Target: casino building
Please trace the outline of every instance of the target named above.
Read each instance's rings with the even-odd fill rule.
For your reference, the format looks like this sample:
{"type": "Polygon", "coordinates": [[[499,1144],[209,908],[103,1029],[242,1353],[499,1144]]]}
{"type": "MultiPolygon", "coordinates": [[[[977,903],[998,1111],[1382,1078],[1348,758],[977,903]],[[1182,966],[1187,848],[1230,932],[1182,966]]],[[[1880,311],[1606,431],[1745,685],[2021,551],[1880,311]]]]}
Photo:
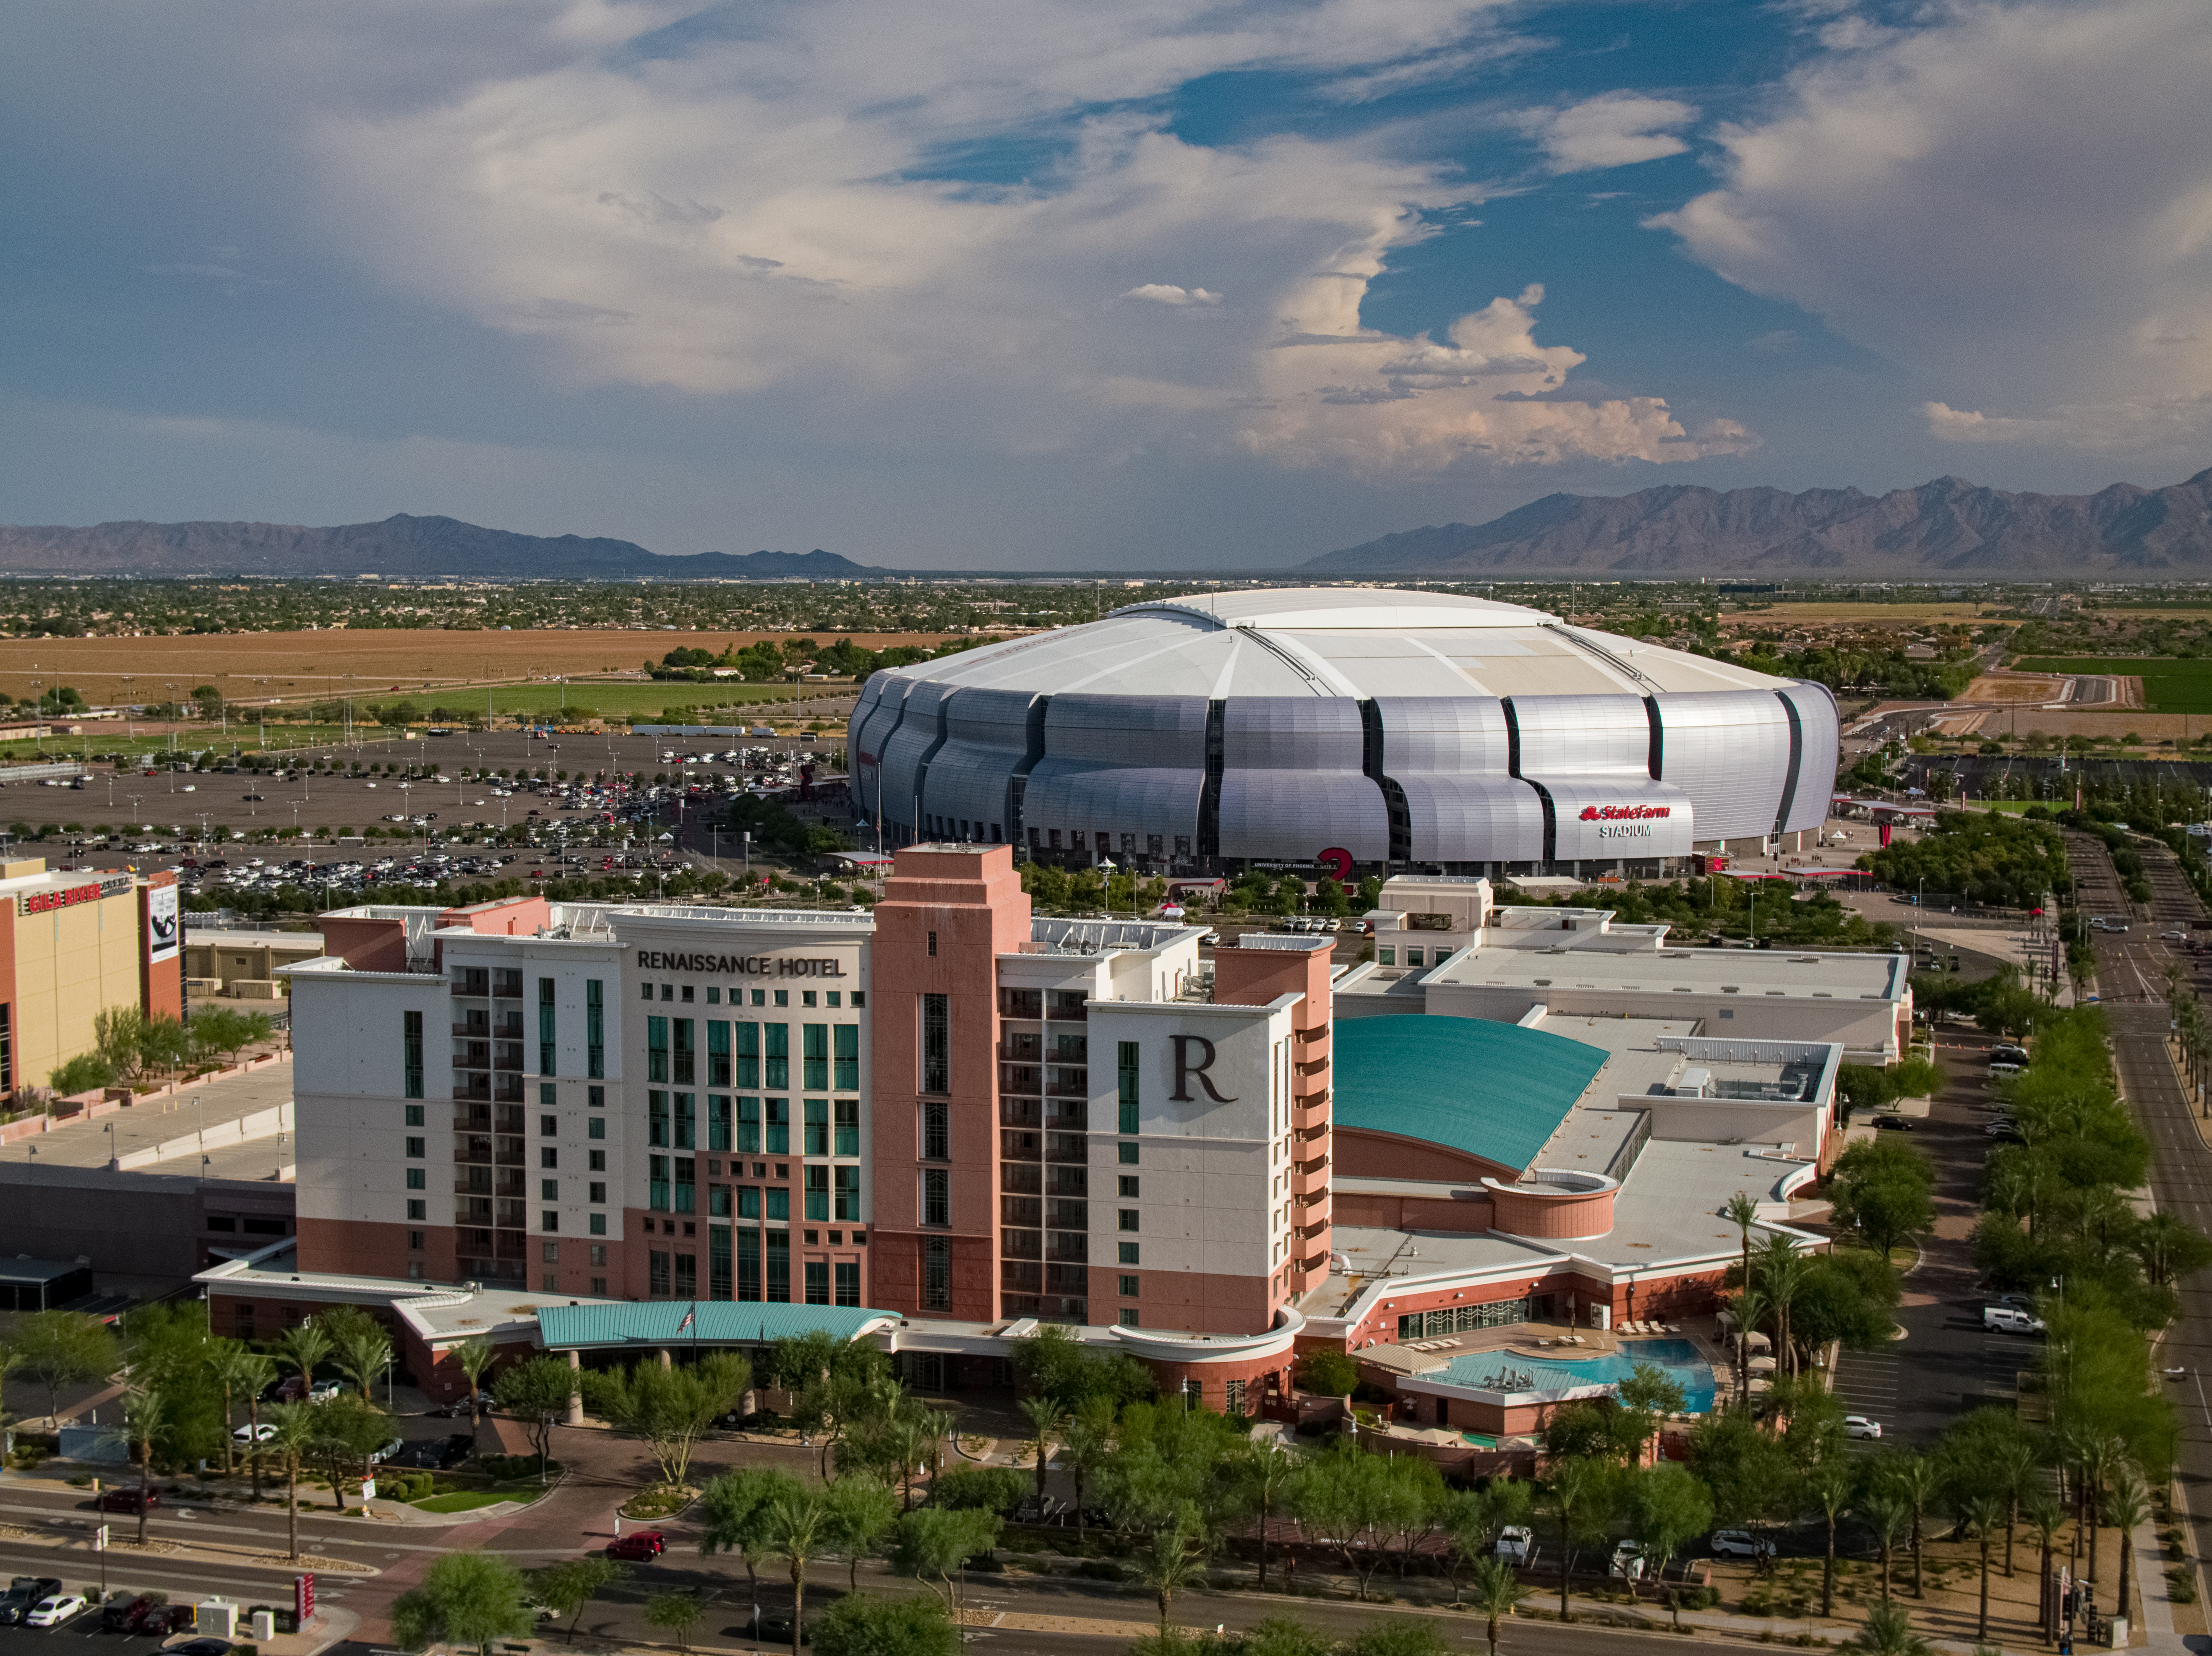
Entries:
{"type": "Polygon", "coordinates": [[[105,1010],[123,1005],[174,1017],[182,1016],[181,936],[174,875],[50,870],[40,858],[0,862],[0,1099],[21,1088],[43,1086],[52,1070],[95,1048],[95,1018],[105,1010]]]}

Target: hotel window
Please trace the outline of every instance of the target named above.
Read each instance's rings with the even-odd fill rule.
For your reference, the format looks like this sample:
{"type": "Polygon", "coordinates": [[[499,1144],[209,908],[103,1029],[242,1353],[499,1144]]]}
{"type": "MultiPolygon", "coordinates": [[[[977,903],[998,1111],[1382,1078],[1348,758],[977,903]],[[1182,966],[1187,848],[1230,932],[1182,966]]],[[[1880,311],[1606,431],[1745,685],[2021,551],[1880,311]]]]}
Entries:
{"type": "Polygon", "coordinates": [[[766,1218],[771,1221],[787,1222],[790,1218],[790,1190],[786,1186],[772,1186],[765,1188],[766,1218]]]}
{"type": "Polygon", "coordinates": [[[727,1226],[712,1226],[709,1231],[709,1295],[715,1300],[726,1301],[732,1297],[732,1280],[730,1231],[727,1226]]]}
{"type": "Polygon", "coordinates": [[[1139,1178],[1133,1175],[1121,1175],[1118,1179],[1118,1193],[1121,1198],[1133,1200],[1139,1199],[1139,1178]]]}
{"type": "Polygon", "coordinates": [[[772,1230],[765,1232],[766,1254],[767,1299],[769,1302],[789,1303],[791,1297],[789,1234],[787,1230],[772,1230]]]}
{"type": "Polygon", "coordinates": [[[826,1099],[812,1098],[803,1101],[804,1121],[804,1154],[809,1156],[827,1156],[830,1153],[829,1102],[826,1099]]]}
{"type": "Polygon", "coordinates": [[[842,1166],[834,1168],[835,1208],[834,1218],[838,1222],[854,1222],[860,1219],[860,1168],[856,1166],[842,1166]]]}
{"type": "Polygon", "coordinates": [[[669,1079],[669,1018],[656,1015],[647,1017],[647,1078],[649,1082],[667,1083],[669,1079]]]}
{"type": "Polygon", "coordinates": [[[759,1302],[763,1296],[761,1232],[754,1228],[739,1229],[737,1237],[737,1297],[741,1301],[759,1302]]]}
{"type": "Polygon", "coordinates": [[[717,1183],[709,1186],[708,1213],[710,1216],[726,1218],[732,1217],[731,1186],[717,1183]]]}
{"type": "Polygon", "coordinates": [[[605,1089],[602,1086],[591,1086],[586,1088],[586,1100],[588,1107],[595,1109],[604,1108],[605,1101],[605,1089]]]}
{"type": "Polygon", "coordinates": [[[586,983],[586,1075],[588,1078],[603,1079],[605,1071],[604,1017],[603,982],[598,980],[587,980],[586,983]]]}
{"type": "Polygon", "coordinates": [[[1118,1294],[1121,1298],[1139,1298],[1140,1277],[1133,1274],[1121,1274],[1117,1277],[1118,1294]]]}
{"type": "Polygon", "coordinates": [[[930,1237],[923,1240],[922,1307],[926,1310],[949,1311],[951,1307],[951,1247],[949,1238],[930,1237]]]}
{"type": "Polygon", "coordinates": [[[1117,1043],[1117,1080],[1120,1132],[1132,1134],[1139,1131],[1139,1044],[1135,1042],[1123,1041],[1117,1043]]]}
{"type": "Polygon", "coordinates": [[[950,1091],[949,997],[942,994],[921,995],[920,1091],[943,1095],[950,1091]]]}
{"type": "Polygon", "coordinates": [[[949,1106],[939,1101],[925,1101],[921,1105],[921,1158],[927,1160],[949,1160],[949,1106]]]}
{"type": "Polygon", "coordinates": [[[410,1159],[421,1159],[426,1156],[426,1138],[416,1137],[410,1137],[404,1139],[404,1154],[410,1159]]]}
{"type": "Polygon", "coordinates": [[[1139,1210],[1133,1209],[1122,1209],[1118,1210],[1118,1229],[1125,1233],[1133,1233],[1139,1229],[1139,1210]]]}
{"type": "Polygon", "coordinates": [[[605,1137],[605,1121],[604,1118],[587,1118],[586,1125],[587,1139],[602,1140],[605,1137]]]}
{"type": "Polygon", "coordinates": [[[760,1084],[760,1025],[756,1022],[741,1022],[735,1025],[735,1085],[740,1088],[757,1088],[760,1084]]]}
{"type": "Polygon", "coordinates": [[[834,1027],[834,1086],[836,1089],[857,1091],[859,1085],[859,1059],[860,1030],[855,1024],[840,1024],[834,1027]]]}
{"type": "Polygon", "coordinates": [[[422,1191],[427,1189],[427,1177],[426,1169],[420,1168],[410,1168],[405,1170],[404,1187],[410,1190],[422,1191]]]}
{"type": "Polygon", "coordinates": [[[1246,1381],[1241,1379],[1233,1379],[1225,1382],[1225,1412],[1231,1416],[1243,1415],[1245,1411],[1246,1381]]]}
{"type": "Polygon", "coordinates": [[[1139,1244],[1133,1242],[1121,1242],[1117,1245],[1117,1263],[1123,1265],[1134,1266],[1140,1264],[1139,1253],[1139,1244]]]}
{"type": "Polygon", "coordinates": [[[1406,963],[1408,968],[1419,967],[1425,965],[1425,951],[1422,948],[1409,948],[1406,950],[1406,963]]]}
{"type": "Polygon", "coordinates": [[[652,1211],[669,1211],[670,1197],[669,1184],[669,1158],[665,1156],[648,1156],[648,1207],[652,1211]]]}
{"type": "Polygon", "coordinates": [[[538,980],[538,1037],[539,1052],[538,1072],[543,1076],[552,1076],[556,1073],[556,1027],[555,980],[542,976],[538,980]]]}
{"type": "Polygon", "coordinates": [[[674,1157],[675,1181],[675,1211],[680,1214],[689,1214],[695,1211],[696,1190],[694,1175],[696,1164],[694,1158],[688,1156],[674,1157]]]}
{"type": "Polygon", "coordinates": [[[737,1150],[746,1153],[758,1153],[761,1149],[760,1137],[761,1131],[760,1100],[750,1097],[741,1097],[736,1100],[737,1113],[737,1150]]]}
{"type": "Polygon", "coordinates": [[[766,1154],[787,1156],[789,1152],[789,1100],[781,1098],[766,1099],[766,1154]]]}
{"type": "Polygon", "coordinates": [[[805,1168],[805,1218],[811,1222],[827,1222],[830,1217],[829,1168],[824,1165],[811,1165],[805,1168]]]}
{"type": "Polygon", "coordinates": [[[648,1090],[648,1145],[659,1148],[667,1148],[670,1143],[668,1093],[661,1090],[648,1090]]]}
{"type": "Polygon", "coordinates": [[[732,1149],[732,1100],[725,1095],[709,1095],[708,1122],[708,1140],[707,1148],[711,1151],[726,1152],[732,1149]]]}
{"type": "Polygon", "coordinates": [[[680,1018],[674,1021],[673,1081],[679,1085],[696,1084],[695,1020],[680,1018]]]}
{"type": "Polygon", "coordinates": [[[556,1168],[558,1165],[557,1156],[557,1148],[553,1146],[542,1146],[541,1150],[541,1168],[550,1169],[556,1168]]]}
{"type": "Polygon", "coordinates": [[[811,1090],[826,1090],[829,1086],[829,1026],[818,1023],[802,1024],[802,1088],[811,1090]]]}
{"type": "Polygon", "coordinates": [[[707,1022],[708,1050],[708,1086],[732,1086],[730,1030],[728,1022],[721,1020],[711,1020],[707,1022]]]}
{"type": "Polygon", "coordinates": [[[754,1186],[741,1186],[737,1188],[738,1217],[757,1220],[763,1216],[760,1187],[754,1186]]]}
{"type": "Polygon", "coordinates": [[[1395,964],[1396,952],[1395,947],[1384,946],[1378,949],[1378,963],[1382,966],[1392,966],[1395,964]]]}
{"type": "Polygon", "coordinates": [[[860,1303],[860,1268],[857,1261],[841,1261],[835,1264],[836,1291],[836,1304],[842,1307],[859,1307],[860,1303]]]}
{"type": "Polygon", "coordinates": [[[541,1230],[544,1232],[556,1232],[559,1228],[559,1216],[557,1210],[547,1210],[541,1212],[541,1230]]]}
{"type": "Polygon", "coordinates": [[[652,1296],[665,1298],[669,1295],[671,1277],[671,1255],[666,1251],[649,1250],[648,1254],[648,1294],[652,1296]]]}
{"type": "Polygon", "coordinates": [[[1122,1165],[1139,1165],[1139,1145],[1133,1142],[1124,1142],[1117,1146],[1119,1163],[1122,1165]]]}
{"type": "Polygon", "coordinates": [[[809,1304],[825,1305],[830,1303],[830,1269],[828,1261],[810,1259],[805,1262],[805,1302],[809,1304]]]}
{"type": "Polygon", "coordinates": [[[424,1016],[419,1010],[403,1012],[404,1098],[420,1099],[425,1097],[424,1060],[424,1016]]]}
{"type": "Polygon", "coordinates": [[[789,1085],[788,1023],[765,1024],[765,1078],[762,1084],[768,1089],[786,1088],[789,1085]]]}
{"type": "Polygon", "coordinates": [[[558,1192],[558,1180],[549,1179],[541,1180],[541,1200],[550,1202],[556,1202],[560,1199],[558,1192]]]}
{"type": "Polygon", "coordinates": [[[1117,1313],[1117,1325],[1131,1328],[1140,1327],[1139,1312],[1134,1307],[1123,1307],[1117,1313]]]}
{"type": "Polygon", "coordinates": [[[674,1148],[684,1149],[696,1149],[696,1111],[695,1095],[688,1092],[678,1092],[674,1095],[674,1148]]]}
{"type": "Polygon", "coordinates": [[[926,1226],[942,1228],[950,1225],[949,1169],[929,1168],[921,1169],[921,1223],[926,1226]]]}
{"type": "Polygon", "coordinates": [[[421,1127],[425,1125],[424,1106],[418,1104],[411,1104],[404,1107],[404,1125],[421,1127]]]}
{"type": "Polygon", "coordinates": [[[606,1151],[595,1149],[587,1151],[587,1164],[590,1171],[598,1172],[607,1171],[606,1151]]]}
{"type": "Polygon", "coordinates": [[[591,1204],[605,1205],[606,1199],[606,1184],[602,1181],[592,1181],[587,1185],[587,1199],[591,1204]]]}
{"type": "Polygon", "coordinates": [[[833,1152],[839,1156],[857,1156],[860,1153],[860,1131],[858,1121],[858,1099],[846,1098],[834,1101],[835,1137],[833,1152]]]}
{"type": "Polygon", "coordinates": [[[420,1222],[427,1220],[427,1202],[423,1199],[409,1199],[406,1204],[406,1216],[409,1221],[420,1222]]]}

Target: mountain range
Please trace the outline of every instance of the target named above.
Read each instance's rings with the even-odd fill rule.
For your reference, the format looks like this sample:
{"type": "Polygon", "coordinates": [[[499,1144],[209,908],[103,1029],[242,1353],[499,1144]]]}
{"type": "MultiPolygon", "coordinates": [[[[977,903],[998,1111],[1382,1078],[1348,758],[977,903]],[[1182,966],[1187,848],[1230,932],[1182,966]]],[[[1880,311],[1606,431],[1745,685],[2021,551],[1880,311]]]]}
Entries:
{"type": "Polygon", "coordinates": [[[624,540],[573,536],[543,537],[482,527],[446,517],[398,515],[379,523],[319,527],[235,522],[115,522],[85,527],[0,525],[0,571],[20,573],[132,576],[234,574],[289,577],[324,575],[454,576],[495,579],[856,579],[892,574],[817,549],[800,555],[777,551],[663,555],[624,540]]]}
{"type": "Polygon", "coordinates": [[[2085,496],[2006,492],[1948,477],[1875,496],[1852,488],[1790,493],[1765,487],[1720,491],[1697,486],[1662,486],[1618,497],[1553,494],[1477,526],[1455,523],[1396,533],[1308,561],[1297,570],[1329,575],[1583,572],[1631,576],[1686,576],[1727,572],[1844,574],[1959,573],[2000,577],[2036,573],[2136,574],[2212,570],[2212,468],[2178,484],[2154,489],[2119,483],[2085,496]]]}

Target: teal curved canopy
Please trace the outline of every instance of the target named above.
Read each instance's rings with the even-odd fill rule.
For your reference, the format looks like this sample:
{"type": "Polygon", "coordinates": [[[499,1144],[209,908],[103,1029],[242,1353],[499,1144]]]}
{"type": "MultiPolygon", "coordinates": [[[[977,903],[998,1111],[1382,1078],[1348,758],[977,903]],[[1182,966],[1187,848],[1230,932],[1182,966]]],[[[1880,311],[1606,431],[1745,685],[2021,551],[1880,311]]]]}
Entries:
{"type": "Polygon", "coordinates": [[[1609,1056],[1606,1050],[1562,1036],[1504,1022],[1444,1016],[1398,1016],[1337,1020],[1333,1029],[1334,1125],[1425,1140],[1519,1171],[1529,1167],[1609,1056]]]}

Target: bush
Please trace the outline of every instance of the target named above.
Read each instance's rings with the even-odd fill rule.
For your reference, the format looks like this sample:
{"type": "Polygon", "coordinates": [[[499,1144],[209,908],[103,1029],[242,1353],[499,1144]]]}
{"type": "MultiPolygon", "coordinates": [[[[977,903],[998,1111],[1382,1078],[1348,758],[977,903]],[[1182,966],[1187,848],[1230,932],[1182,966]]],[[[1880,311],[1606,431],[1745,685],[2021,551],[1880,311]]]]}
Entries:
{"type": "Polygon", "coordinates": [[[1028,1495],[1033,1485],[1030,1475],[1009,1467],[957,1466],[939,1474],[932,1485],[932,1501],[934,1506],[954,1510],[980,1509],[995,1512],[1003,1517],[1011,1514],[1028,1495]]]}
{"type": "Polygon", "coordinates": [[[1358,1362],[1343,1352],[1322,1350],[1310,1352],[1300,1361],[1296,1372],[1296,1382],[1309,1392],[1340,1398],[1350,1395],[1360,1385],[1358,1362]]]}

